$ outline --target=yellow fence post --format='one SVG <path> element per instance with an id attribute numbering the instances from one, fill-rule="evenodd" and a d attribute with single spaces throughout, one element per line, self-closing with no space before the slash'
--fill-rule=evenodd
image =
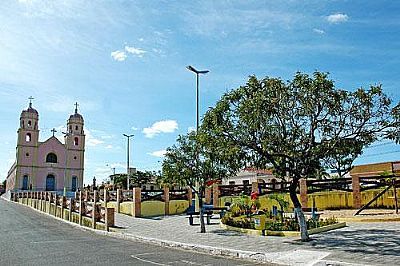
<path id="1" fill-rule="evenodd" d="M 360 182 L 360 177 L 358 176 L 352 176 L 352 180 L 353 198 L 353 208 L 359 209 L 360 207 L 361 209 L 361 199 Z"/>
<path id="2" fill-rule="evenodd" d="M 219 207 L 219 184 L 214 183 L 213 186 L 213 206 L 215 207 Z"/>
<path id="3" fill-rule="evenodd" d="M 133 202 L 134 206 L 132 216 L 135 217 L 141 217 L 141 189 L 140 187 L 136 187 L 134 188 L 133 189 Z"/>
<path id="4" fill-rule="evenodd" d="M 92 228 L 95 229 L 96 229 L 97 213 L 97 204 L 96 206 L 97 200 L 97 195 L 98 197 L 97 192 L 98 194 L 97 190 L 94 190 L 93 193 L 93 197 L 92 214 Z"/>
<path id="5" fill-rule="evenodd" d="M 307 188 L 307 183 L 305 178 L 301 178 L 299 181 L 300 189 L 300 199 L 302 208 L 307 208 L 308 206 Z"/>
<path id="6" fill-rule="evenodd" d="M 121 190 L 119 189 L 117 189 L 117 193 L 116 198 L 117 201 L 116 206 L 116 212 L 119 213 L 120 213 L 120 208 L 121 194 Z"/>
<path id="7" fill-rule="evenodd" d="M 187 189 L 187 198 L 189 202 L 189 207 L 192 206 L 192 200 L 193 196 L 192 194 L 192 190 L 189 186 Z"/>
<path id="8" fill-rule="evenodd" d="M 165 215 L 169 215 L 169 200 L 170 202 L 169 192 L 170 190 L 168 186 L 164 186 L 164 198 L 165 208 L 164 213 Z"/>

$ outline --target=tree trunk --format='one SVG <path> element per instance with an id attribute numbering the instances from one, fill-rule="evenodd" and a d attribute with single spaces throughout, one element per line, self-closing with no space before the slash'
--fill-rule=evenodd
<path id="1" fill-rule="evenodd" d="M 199 200 L 200 217 L 201 233 L 206 233 L 206 230 L 204 221 L 204 217 L 203 202 L 203 193 L 204 189 L 203 188 L 199 188 L 198 198 Z"/>
<path id="2" fill-rule="evenodd" d="M 294 211 L 298 220 L 298 221 L 300 228 L 301 237 L 301 241 L 305 242 L 310 240 L 308 234 L 306 221 L 302 208 L 301 204 L 297 196 L 296 191 L 298 184 L 299 179 L 293 178 L 289 188 L 290 196 L 294 206 Z"/>

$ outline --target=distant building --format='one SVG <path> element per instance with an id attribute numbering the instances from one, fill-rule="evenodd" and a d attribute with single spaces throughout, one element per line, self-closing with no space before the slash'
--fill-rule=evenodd
<path id="1" fill-rule="evenodd" d="M 222 180 L 222 184 L 225 185 L 243 185 L 252 184 L 253 182 L 264 183 L 272 183 L 279 182 L 282 180 L 281 179 L 274 176 L 272 172 L 272 170 L 262 169 L 249 168 L 245 168 L 245 169 L 241 171 L 235 176 L 227 178 Z"/>
<path id="2" fill-rule="evenodd" d="M 374 163 L 354 166 L 352 170 L 350 171 L 350 175 L 353 176 L 367 177 L 372 176 L 385 175 L 400 174 L 400 161 L 394 161 L 392 162 L 388 162 Z"/>
<path id="3" fill-rule="evenodd" d="M 61 191 L 65 189 L 68 191 L 74 191 L 83 187 L 84 159 L 85 144 L 84 123 L 83 117 L 78 112 L 78 104 L 76 104 L 75 112 L 69 118 L 67 122 L 67 131 L 62 144 L 54 135 L 55 131 L 53 128 L 53 136 L 43 142 L 39 142 L 39 115 L 30 102 L 28 109 L 22 111 L 20 118 L 20 125 L 17 134 L 16 160 L 8 172 L 6 187 L 7 191 L 32 190 Z"/>

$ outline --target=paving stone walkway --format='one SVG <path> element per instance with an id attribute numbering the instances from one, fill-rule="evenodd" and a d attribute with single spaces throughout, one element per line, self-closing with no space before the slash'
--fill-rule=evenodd
<path id="1" fill-rule="evenodd" d="M 218 248 L 250 252 L 258 252 L 266 255 L 269 262 L 287 265 L 400 265 L 400 222 L 366 223 L 349 223 L 348 227 L 312 236 L 312 241 L 305 243 L 300 242 L 297 238 L 289 237 L 268 237 L 251 236 L 221 229 L 219 225 L 219 219 L 212 219 L 212 225 L 206 226 L 207 233 L 201 235 L 199 225 L 189 226 L 186 216 L 175 216 L 148 218 L 134 218 L 126 215 L 116 214 L 116 225 L 120 228 L 115 231 L 125 234 L 146 238 L 158 239 L 162 241 L 171 241 L 188 244 L 193 246 L 202 245 Z"/>

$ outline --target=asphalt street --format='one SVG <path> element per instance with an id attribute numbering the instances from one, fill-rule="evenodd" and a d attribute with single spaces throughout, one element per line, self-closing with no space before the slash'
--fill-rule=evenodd
<path id="1" fill-rule="evenodd" d="M 133 241 L 117 239 L 96 234 L 70 225 L 38 212 L 27 207 L 0 199 L 0 265 L 121 265 L 258 265 L 253 262 L 236 260 L 220 257 L 151 245 Z"/>

